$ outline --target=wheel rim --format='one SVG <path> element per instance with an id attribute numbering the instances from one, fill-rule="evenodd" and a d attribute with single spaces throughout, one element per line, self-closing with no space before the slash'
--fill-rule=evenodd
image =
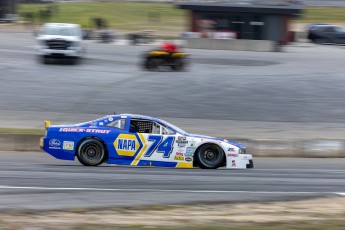
<path id="1" fill-rule="evenodd" d="M 95 164 L 99 163 L 102 160 L 103 156 L 103 152 L 99 146 L 95 144 L 89 144 L 85 146 L 81 149 L 81 157 L 88 163 L 92 165 Z"/>
<path id="2" fill-rule="evenodd" d="M 201 159 L 200 160 L 205 164 L 209 166 L 214 167 L 218 165 L 220 160 L 222 156 L 221 153 L 217 147 L 213 146 L 207 146 L 203 151 L 201 155 Z"/>

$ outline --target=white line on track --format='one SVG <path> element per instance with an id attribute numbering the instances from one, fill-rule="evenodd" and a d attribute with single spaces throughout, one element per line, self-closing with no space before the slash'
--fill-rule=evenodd
<path id="1" fill-rule="evenodd" d="M 81 191 L 112 191 L 117 192 L 115 191 L 126 192 L 174 192 L 197 193 L 236 193 L 259 194 L 313 194 L 329 194 L 345 196 L 345 192 L 305 192 L 271 191 L 242 191 L 220 190 L 191 190 L 169 189 L 153 189 L 135 188 L 129 189 L 121 188 L 115 189 L 117 188 L 98 188 L 68 187 L 70 188 L 64 187 L 35 187 L 13 186 L 8 186 L 4 185 L 0 187 L 0 189 L 11 189 L 34 190 L 50 190 Z"/>

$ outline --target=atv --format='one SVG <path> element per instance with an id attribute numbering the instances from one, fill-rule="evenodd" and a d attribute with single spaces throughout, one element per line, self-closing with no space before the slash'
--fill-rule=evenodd
<path id="1" fill-rule="evenodd" d="M 143 65 L 144 69 L 153 71 L 156 70 L 160 70 L 163 68 L 168 68 L 175 71 L 184 71 L 187 65 L 187 58 L 188 54 L 183 52 L 170 52 L 159 50 L 152 50 L 147 52 L 144 55 L 144 61 Z"/>

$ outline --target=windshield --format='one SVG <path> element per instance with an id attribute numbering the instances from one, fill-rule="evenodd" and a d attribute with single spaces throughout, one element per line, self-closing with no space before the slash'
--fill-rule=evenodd
<path id="1" fill-rule="evenodd" d="M 337 27 L 335 28 L 337 32 L 345 33 L 345 28 L 341 27 Z"/>
<path id="2" fill-rule="evenodd" d="M 41 34 L 46 35 L 53 35 L 70 36 L 78 36 L 78 33 L 76 29 L 72 27 L 60 26 L 55 27 L 51 26 L 47 26 L 49 27 L 44 27 Z"/>
<path id="3" fill-rule="evenodd" d="M 189 134 L 187 132 L 181 129 L 176 126 L 171 124 L 168 122 L 161 120 L 163 124 L 173 129 L 181 134 Z"/>

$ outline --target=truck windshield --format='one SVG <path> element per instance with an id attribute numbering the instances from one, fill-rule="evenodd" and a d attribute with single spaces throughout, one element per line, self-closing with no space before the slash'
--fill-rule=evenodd
<path id="1" fill-rule="evenodd" d="M 70 36 L 78 36 L 77 30 L 75 28 L 69 27 L 54 27 L 51 26 L 43 28 L 42 33 L 44 35 L 53 35 Z"/>

